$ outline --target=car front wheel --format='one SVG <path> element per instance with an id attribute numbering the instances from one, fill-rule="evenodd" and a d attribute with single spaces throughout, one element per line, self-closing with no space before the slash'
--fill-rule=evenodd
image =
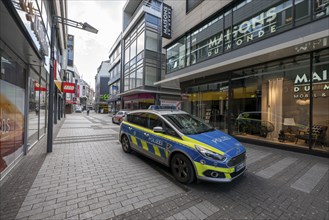
<path id="1" fill-rule="evenodd" d="M 188 184 L 192 183 L 195 179 L 195 176 L 194 169 L 190 161 L 187 157 L 182 154 L 179 153 L 179 154 L 174 155 L 172 159 L 171 160 L 171 169 L 172 173 L 176 179 L 177 180 L 182 183 L 184 184 Z"/>
<path id="2" fill-rule="evenodd" d="M 130 153 L 132 150 L 130 146 L 130 143 L 128 137 L 125 135 L 123 135 L 121 140 L 122 148 L 125 153 Z"/>

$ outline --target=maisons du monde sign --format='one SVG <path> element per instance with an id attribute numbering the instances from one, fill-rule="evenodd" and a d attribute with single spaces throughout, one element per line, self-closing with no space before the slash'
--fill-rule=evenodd
<path id="1" fill-rule="evenodd" d="M 245 43 L 250 42 L 254 40 L 262 37 L 268 34 L 276 32 L 276 20 L 277 16 L 276 7 L 272 7 L 266 11 L 259 14 L 251 19 L 246 20 L 236 25 L 234 25 L 232 29 L 228 29 L 219 33 L 208 40 L 207 45 L 208 43 L 208 57 L 219 53 L 220 52 L 219 48 L 225 40 L 225 51 L 231 48 L 233 44 L 239 46 Z"/>
<path id="2" fill-rule="evenodd" d="M 313 96 L 314 98 L 321 97 L 328 97 L 329 95 L 329 87 L 328 74 L 328 70 L 324 70 L 321 72 L 313 72 L 312 77 L 312 85 Z M 297 99 L 309 98 L 309 93 L 311 88 L 310 83 L 310 79 L 309 74 L 300 74 L 296 75 L 294 82 L 294 98 Z"/>
<path id="3" fill-rule="evenodd" d="M 171 39 L 171 35 L 172 15 L 172 9 L 169 5 L 165 4 L 163 4 L 162 9 L 162 37 L 169 39 Z"/>

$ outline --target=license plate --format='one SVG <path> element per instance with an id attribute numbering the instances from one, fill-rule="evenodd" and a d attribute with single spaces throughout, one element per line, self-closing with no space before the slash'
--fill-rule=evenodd
<path id="1" fill-rule="evenodd" d="M 235 171 L 237 172 L 244 168 L 246 165 L 244 161 L 243 163 L 241 163 L 235 167 Z"/>

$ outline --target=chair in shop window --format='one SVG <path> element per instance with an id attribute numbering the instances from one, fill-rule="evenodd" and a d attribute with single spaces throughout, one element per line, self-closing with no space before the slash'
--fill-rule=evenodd
<path id="1" fill-rule="evenodd" d="M 312 146 L 315 146 L 316 143 L 321 144 L 321 145 L 323 148 L 325 144 L 326 146 L 326 134 L 328 127 L 329 126 L 319 125 L 313 125 L 311 131 L 312 132 L 311 136 L 311 140 Z M 298 132 L 300 133 L 295 136 L 296 140 L 295 143 L 297 144 L 299 139 L 305 140 L 306 144 L 309 140 L 310 129 L 308 128 L 306 131 L 304 130 Z"/>

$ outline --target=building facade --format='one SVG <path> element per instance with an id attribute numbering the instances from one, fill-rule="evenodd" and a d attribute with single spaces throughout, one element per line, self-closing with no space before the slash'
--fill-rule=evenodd
<path id="1" fill-rule="evenodd" d="M 80 103 L 82 107 L 83 110 L 92 109 L 93 94 L 93 90 L 92 89 L 88 83 L 82 79 L 81 78 L 79 84 L 80 96 L 79 94 L 80 99 Z"/>
<path id="2" fill-rule="evenodd" d="M 158 85 L 169 83 L 179 83 L 182 90 L 182 109 L 205 120 L 217 128 L 235 136 L 241 140 L 286 148 L 293 148 L 312 153 L 328 153 L 329 127 L 329 80 L 328 76 L 329 66 L 329 2 L 325 0 L 316 1 L 312 0 L 277 0 L 269 1 L 253 0 L 219 1 L 202 0 L 172 1 L 167 0 L 163 2 L 172 7 L 172 39 L 163 39 L 163 46 L 166 50 L 166 73 L 164 78 L 154 84 Z"/>
<path id="3" fill-rule="evenodd" d="M 120 88 L 120 99 L 121 108 L 128 109 L 144 109 L 153 104 L 170 103 L 180 104 L 181 98 L 179 84 L 170 84 L 154 85 L 154 83 L 164 78 L 165 68 L 165 56 L 161 44 L 162 43 L 160 30 L 161 20 L 161 14 L 162 0 L 147 0 L 131 1 L 129 0 L 124 7 L 123 12 L 123 28 L 121 40 L 121 73 L 120 80 L 117 80 L 118 84 L 115 88 Z"/>
<path id="4" fill-rule="evenodd" d="M 110 77 L 109 72 L 110 66 L 110 62 L 108 59 L 107 61 L 103 61 L 97 70 L 97 73 L 95 77 L 95 111 L 98 113 L 108 113 L 108 109 L 109 89 L 108 84 Z"/>
<path id="5" fill-rule="evenodd" d="M 48 100 L 50 60 L 50 44 L 52 20 L 52 15 L 67 17 L 67 4 L 65 0 L 57 1 L 36 1 L 0 0 L 0 53 L 1 61 L 0 65 L 1 69 L 0 78 L 0 179 L 3 179 L 17 163 L 21 157 L 27 153 L 46 133 L 48 109 Z M 55 80 L 60 81 L 62 76 L 63 56 L 65 52 L 67 31 L 66 26 L 60 24 L 57 28 L 56 40 L 54 44 L 54 72 Z M 61 84 L 55 81 L 54 116 L 54 124 L 63 117 L 63 97 L 61 93 Z"/>
<path id="6" fill-rule="evenodd" d="M 110 50 L 109 61 L 110 61 L 109 78 L 108 87 L 109 85 L 109 95 L 108 104 L 109 112 L 110 114 L 114 114 L 121 109 L 121 98 L 119 95 L 121 87 L 121 55 L 122 34 L 120 34 Z"/>

